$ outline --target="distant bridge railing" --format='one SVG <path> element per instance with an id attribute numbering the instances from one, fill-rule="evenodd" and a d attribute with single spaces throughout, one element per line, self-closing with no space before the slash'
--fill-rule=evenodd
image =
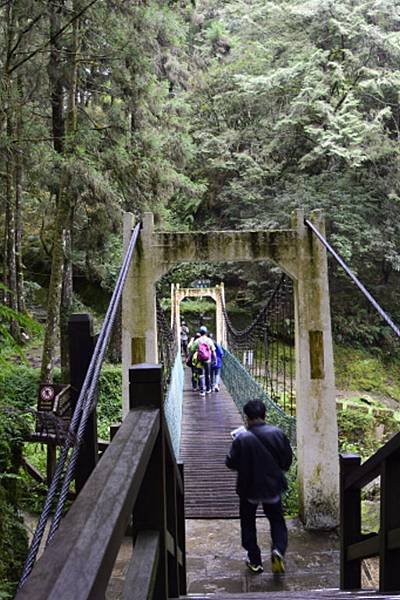
<path id="1" fill-rule="evenodd" d="M 345 590 L 361 589 L 361 565 L 363 559 L 379 555 L 379 592 L 400 592 L 400 513 L 399 509 L 400 487 L 400 433 L 398 433 L 373 455 L 361 465 L 359 455 L 340 455 L 340 480 L 341 484 L 340 501 L 340 512 L 341 566 L 340 587 Z M 378 533 L 361 534 L 361 490 L 369 483 L 380 476 L 380 528 Z"/>
<path id="2" fill-rule="evenodd" d="M 125 580 L 122 598 L 132 600 L 176 598 L 186 593 L 184 490 L 182 465 L 177 464 L 162 408 L 162 382 L 161 367 L 157 365 L 137 365 L 130 368 L 130 411 L 124 420 L 116 435 L 56 532 L 52 541 L 34 567 L 29 578 L 17 594 L 16 600 L 46 600 L 50 598 L 92 600 L 104 597 L 122 540 L 131 522 L 134 549 Z"/>
<path id="3" fill-rule="evenodd" d="M 177 353 L 172 369 L 169 384 L 166 393 L 164 403 L 164 413 L 176 459 L 179 455 L 182 423 L 183 401 L 184 372 L 181 355 Z"/>
<path id="4" fill-rule="evenodd" d="M 254 399 L 261 399 L 266 406 L 267 412 L 267 421 L 272 424 L 279 426 L 287 435 L 292 445 L 296 445 L 296 419 L 288 414 L 270 398 L 263 388 L 249 373 L 236 357 L 224 348 L 224 353 L 222 369 L 222 378 L 225 385 L 240 411 L 243 412 L 243 408 L 247 401 Z"/>

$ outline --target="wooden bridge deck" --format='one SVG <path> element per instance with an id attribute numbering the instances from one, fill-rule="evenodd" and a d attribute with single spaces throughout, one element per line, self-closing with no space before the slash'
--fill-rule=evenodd
<path id="1" fill-rule="evenodd" d="M 235 404 L 221 381 L 220 392 L 213 392 L 202 397 L 191 389 L 190 372 L 187 368 L 184 389 L 182 435 L 181 439 L 180 458 L 184 463 L 185 483 L 185 518 L 203 519 L 238 518 L 238 498 L 235 492 L 236 475 L 225 467 L 224 461 L 232 440 L 230 434 L 232 430 L 243 424 L 241 416 Z"/>

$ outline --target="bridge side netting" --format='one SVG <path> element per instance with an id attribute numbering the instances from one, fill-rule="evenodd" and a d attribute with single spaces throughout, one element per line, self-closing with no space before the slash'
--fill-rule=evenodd
<path id="1" fill-rule="evenodd" d="M 171 328 L 168 324 L 167 318 L 158 298 L 157 299 L 157 326 L 159 359 L 163 368 L 164 396 L 164 413 L 175 455 L 178 459 L 180 444 L 182 419 L 183 399 L 184 371 L 178 343 L 175 333 L 176 329 L 173 323 Z"/>
<path id="2" fill-rule="evenodd" d="M 236 357 L 229 350 L 224 349 L 224 353 L 222 371 L 222 378 L 227 389 L 234 400 L 240 412 L 243 412 L 243 407 L 247 401 L 254 399 L 259 399 L 263 401 L 266 406 L 267 412 L 267 421 L 270 423 L 280 427 L 287 435 L 292 445 L 296 445 L 296 419 L 292 416 L 288 415 L 281 407 L 272 400 L 263 388 L 250 374 Z"/>
<path id="3" fill-rule="evenodd" d="M 178 459 L 180 447 L 182 421 L 183 399 L 184 371 L 180 352 L 176 356 L 175 362 L 172 368 L 171 375 L 164 402 L 164 412 L 176 459 Z"/>
<path id="4" fill-rule="evenodd" d="M 295 400 L 294 377 L 295 370 L 294 349 L 294 330 L 293 287 L 290 279 L 283 275 L 274 290 L 270 292 L 266 302 L 254 319 L 247 327 L 241 330 L 236 329 L 229 318 L 225 304 L 222 308 L 227 330 L 227 346 L 238 362 L 271 400 L 291 416 L 295 414 Z"/>

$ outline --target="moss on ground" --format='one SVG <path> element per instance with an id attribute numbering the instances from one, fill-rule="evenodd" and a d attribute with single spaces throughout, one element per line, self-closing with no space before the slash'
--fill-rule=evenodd
<path id="1" fill-rule="evenodd" d="M 388 360 L 387 356 L 383 356 L 379 349 L 371 351 L 341 346 L 336 346 L 334 351 L 336 384 L 339 389 L 363 391 L 379 396 L 385 396 L 400 403 L 400 361 L 395 359 Z"/>

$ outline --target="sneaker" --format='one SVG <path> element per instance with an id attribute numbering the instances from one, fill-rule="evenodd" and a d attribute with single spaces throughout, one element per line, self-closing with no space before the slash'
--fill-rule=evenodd
<path id="1" fill-rule="evenodd" d="M 248 560 L 246 560 L 246 565 L 251 572 L 255 574 L 261 574 L 264 570 L 262 565 L 260 564 L 254 564 L 252 563 Z"/>
<path id="2" fill-rule="evenodd" d="M 217 385 L 215 385 L 214 390 L 216 392 L 220 391 L 219 390 L 219 386 Z"/>
<path id="3" fill-rule="evenodd" d="M 200 391 L 200 396 L 205 397 L 205 392 L 204 391 Z"/>
<path id="4" fill-rule="evenodd" d="M 282 574 L 285 573 L 285 567 L 283 555 L 276 549 L 273 549 L 271 555 L 271 561 L 272 573 L 278 574 Z"/>
<path id="5" fill-rule="evenodd" d="M 209 394 L 213 391 L 211 389 L 207 389 L 206 392 L 208 394 Z"/>

